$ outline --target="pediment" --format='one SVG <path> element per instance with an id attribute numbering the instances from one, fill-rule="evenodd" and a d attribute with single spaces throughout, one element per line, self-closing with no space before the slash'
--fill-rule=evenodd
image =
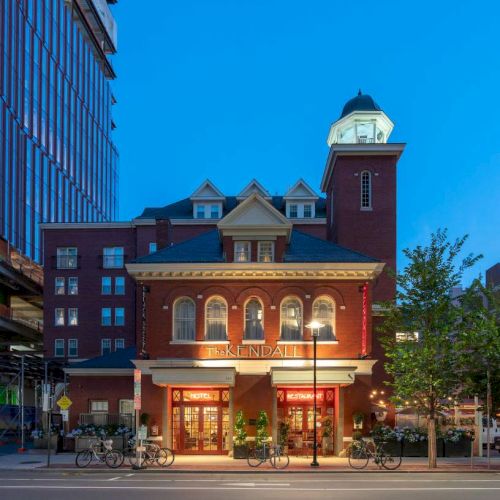
<path id="1" fill-rule="evenodd" d="M 237 200 L 242 200 L 246 198 L 255 193 L 259 194 L 263 198 L 268 199 L 272 199 L 268 191 L 254 178 L 248 185 L 244 187 L 242 191 L 237 195 Z"/>
<path id="2" fill-rule="evenodd" d="M 303 179 L 299 179 L 287 192 L 284 197 L 284 199 L 318 199 L 318 195 L 314 191 Z"/>
<path id="3" fill-rule="evenodd" d="M 221 200 L 226 199 L 224 195 L 211 181 L 207 179 L 200 185 L 190 197 L 191 200 L 215 200 L 219 199 Z"/>
<path id="4" fill-rule="evenodd" d="M 283 235 L 283 229 L 288 235 L 292 226 L 289 220 L 285 217 L 260 195 L 255 193 L 247 198 L 220 221 L 218 227 L 221 231 L 234 230 L 239 230 L 244 231 L 248 229 L 257 231 L 262 230 L 266 231 L 275 229 Z"/>

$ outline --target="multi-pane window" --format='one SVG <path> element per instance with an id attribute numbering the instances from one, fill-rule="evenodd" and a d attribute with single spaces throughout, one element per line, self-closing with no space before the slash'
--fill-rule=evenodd
<path id="1" fill-rule="evenodd" d="M 63 277 L 56 277 L 55 280 L 55 294 L 58 295 L 64 295 L 65 293 L 65 278 Z"/>
<path id="2" fill-rule="evenodd" d="M 106 400 L 92 400 L 90 403 L 90 412 L 93 413 L 107 413 L 108 411 L 108 401 Z"/>
<path id="3" fill-rule="evenodd" d="M 123 326 L 125 323 L 125 313 L 124 308 L 120 307 L 121 308 L 115 308 L 115 326 Z"/>
<path id="4" fill-rule="evenodd" d="M 103 250 L 103 268 L 123 268 L 124 262 L 124 247 L 105 247 Z"/>
<path id="5" fill-rule="evenodd" d="M 124 349 L 124 339 L 122 338 L 118 338 L 120 339 L 115 339 L 115 351 L 120 349 Z"/>
<path id="6" fill-rule="evenodd" d="M 77 326 L 78 324 L 78 308 L 69 308 L 68 311 L 68 325 L 71 326 Z"/>
<path id="7" fill-rule="evenodd" d="M 174 307 L 174 333 L 173 338 L 176 340 L 195 340 L 195 303 L 189 298 L 185 297 L 176 301 Z"/>
<path id="8" fill-rule="evenodd" d="M 155 242 L 150 242 L 149 245 L 149 254 L 155 253 L 157 250 L 157 243 Z"/>
<path id="9" fill-rule="evenodd" d="M 306 218 L 311 218 L 312 216 L 312 205 L 310 204 L 304 204 L 303 209 L 303 217 Z"/>
<path id="10" fill-rule="evenodd" d="M 68 294 L 71 295 L 78 295 L 78 277 L 69 277 L 68 280 Z"/>
<path id="11" fill-rule="evenodd" d="M 111 339 L 102 339 L 101 342 L 101 355 L 105 355 L 111 353 Z"/>
<path id="12" fill-rule="evenodd" d="M 65 355 L 64 348 L 64 339 L 55 339 L 54 344 L 54 356 L 57 357 L 62 357 Z"/>
<path id="13" fill-rule="evenodd" d="M 263 310 L 262 305 L 258 299 L 252 299 L 248 301 L 245 307 L 245 339 L 258 340 L 264 340 L 263 317 Z"/>
<path id="14" fill-rule="evenodd" d="M 274 241 L 259 241 L 258 244 L 258 261 L 266 263 L 273 262 L 274 260 Z"/>
<path id="15" fill-rule="evenodd" d="M 198 204 L 196 208 L 196 218 L 200 219 L 204 219 L 205 217 L 205 205 L 201 204 Z"/>
<path id="16" fill-rule="evenodd" d="M 115 280 L 115 294 L 118 295 L 124 295 L 125 293 L 125 277 L 116 277 Z"/>
<path id="17" fill-rule="evenodd" d="M 101 325 L 104 326 L 111 326 L 112 323 L 111 308 L 102 308 L 101 311 Z"/>
<path id="18" fill-rule="evenodd" d="M 108 295 L 112 293 L 112 278 L 107 276 L 105 276 L 101 278 L 101 294 L 104 295 Z"/>
<path id="19" fill-rule="evenodd" d="M 281 339 L 290 341 L 297 340 L 302 340 L 302 304 L 298 299 L 291 297 L 286 299 L 282 302 L 281 309 Z"/>
<path id="20" fill-rule="evenodd" d="M 292 218 L 297 218 L 298 216 L 298 205 L 296 204 L 291 204 L 289 207 L 289 217 Z"/>
<path id="21" fill-rule="evenodd" d="M 119 413 L 122 414 L 128 414 L 132 415 L 135 413 L 134 404 L 134 400 L 123 399 L 119 401 Z"/>
<path id="22" fill-rule="evenodd" d="M 371 177 L 371 173 L 368 171 L 363 171 L 361 174 L 361 208 L 367 209 L 372 207 L 372 194 Z"/>
<path id="23" fill-rule="evenodd" d="M 56 308 L 55 311 L 55 326 L 64 326 L 65 324 L 65 312 L 64 308 Z"/>
<path id="24" fill-rule="evenodd" d="M 78 339 L 69 339 L 68 342 L 68 357 L 77 357 L 78 355 Z"/>
<path id="25" fill-rule="evenodd" d="M 321 297 L 316 299 L 313 305 L 313 320 L 325 325 L 319 329 L 319 333 L 318 340 L 334 340 L 335 336 L 335 314 L 334 303 L 329 297 Z"/>
<path id="26" fill-rule="evenodd" d="M 210 213 L 210 217 L 213 219 L 215 219 L 219 218 L 219 205 L 215 204 L 212 204 L 210 208 L 211 209 Z"/>
<path id="27" fill-rule="evenodd" d="M 73 247 L 58 247 L 57 250 L 57 269 L 73 269 L 77 268 L 77 248 Z"/>
<path id="28" fill-rule="evenodd" d="M 207 302 L 206 311 L 206 340 L 226 340 L 227 336 L 227 306 L 224 300 L 218 297 L 214 297 Z"/>
<path id="29" fill-rule="evenodd" d="M 234 262 L 250 262 L 251 258 L 251 247 L 249 241 L 235 241 L 234 244 Z"/>

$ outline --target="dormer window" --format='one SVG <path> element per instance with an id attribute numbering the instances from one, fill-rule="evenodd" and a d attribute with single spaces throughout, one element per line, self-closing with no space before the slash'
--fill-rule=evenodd
<path id="1" fill-rule="evenodd" d="M 304 207 L 304 218 L 311 218 L 312 216 L 312 205 L 310 204 L 305 204 Z"/>
<path id="2" fill-rule="evenodd" d="M 205 217 L 205 205 L 203 204 L 197 204 L 196 209 L 196 218 L 200 219 L 204 219 Z"/>
<path id="3" fill-rule="evenodd" d="M 298 205 L 296 204 L 293 204 L 289 205 L 289 217 L 292 218 L 297 218 L 298 216 Z"/>
<path id="4" fill-rule="evenodd" d="M 249 241 L 236 241 L 234 244 L 234 262 L 250 262 L 251 252 L 251 247 Z"/>
<path id="5" fill-rule="evenodd" d="M 274 261 L 274 241 L 259 241 L 258 244 L 258 262 L 269 263 Z"/>
<path id="6" fill-rule="evenodd" d="M 221 218 L 220 217 L 219 204 L 213 204 L 211 205 L 210 206 L 210 218 L 215 219 Z"/>

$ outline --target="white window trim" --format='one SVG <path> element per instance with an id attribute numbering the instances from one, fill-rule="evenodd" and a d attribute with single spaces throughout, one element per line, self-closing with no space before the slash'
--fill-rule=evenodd
<path id="1" fill-rule="evenodd" d="M 245 302 L 243 308 L 243 343 L 254 343 L 265 343 L 265 311 L 264 304 L 260 298 L 256 296 L 250 296 Z M 260 339 L 254 340 L 245 338 L 246 332 L 246 308 L 248 303 L 253 300 L 257 300 L 260 304 L 262 309 L 262 318 L 261 322 L 264 336 L 264 339 Z"/>
<path id="2" fill-rule="evenodd" d="M 274 263 L 275 261 L 275 242 L 273 241 L 258 241 L 258 252 L 257 261 L 260 263 Z M 271 260 L 272 261 L 268 262 L 261 261 L 261 245 L 263 245 L 264 244 L 271 244 Z"/>
<path id="3" fill-rule="evenodd" d="M 54 295 L 65 295 L 66 293 L 66 287 L 65 278 L 63 277 L 55 277 L 54 282 Z M 58 291 L 57 291 L 59 287 L 57 284 L 57 280 L 62 280 L 62 293 L 58 293 Z"/>
<path id="4" fill-rule="evenodd" d="M 68 340 L 68 350 L 67 348 L 68 353 L 68 357 L 78 357 L 78 339 L 76 338 L 71 338 L 69 339 Z M 76 350 L 76 354 L 71 354 L 70 351 L 70 344 L 73 340 L 75 342 Z"/>
<path id="5" fill-rule="evenodd" d="M 211 201 L 207 200 L 202 202 L 201 201 L 193 203 L 193 219 L 202 220 L 219 220 L 222 216 L 222 202 Z M 212 206 L 216 205 L 218 208 L 218 213 L 217 217 L 212 217 Z M 203 211 L 204 217 L 198 217 L 198 207 L 203 206 Z"/>
<path id="6" fill-rule="evenodd" d="M 125 339 L 123 338 L 116 338 L 118 339 L 114 339 L 114 346 L 115 352 L 119 349 L 124 349 L 125 347 Z M 119 342 L 120 340 L 123 345 L 123 347 L 117 348 L 117 344 L 118 340 Z"/>
<path id="7" fill-rule="evenodd" d="M 247 240 L 234 240 L 233 245 L 233 261 L 239 263 L 247 263 L 252 262 L 252 248 L 251 241 Z M 236 250 L 236 246 L 237 244 L 241 244 L 243 243 L 247 246 L 248 250 L 248 260 L 244 261 L 236 260 L 236 254 L 237 254 Z"/>
<path id="8" fill-rule="evenodd" d="M 196 333 L 197 335 L 196 326 L 196 303 L 191 297 L 187 296 L 182 296 L 175 299 L 173 304 L 172 315 L 172 339 L 169 343 L 192 343 L 196 342 Z M 177 339 L 175 335 L 176 330 L 175 326 L 176 322 L 176 304 L 180 301 L 186 299 L 190 300 L 194 306 L 194 340 L 182 339 Z"/>
<path id="9" fill-rule="evenodd" d="M 72 277 L 68 277 L 67 284 L 67 294 L 73 296 L 78 295 L 79 289 L 79 282 L 78 277 L 70 276 Z M 70 280 L 76 280 L 76 293 L 70 293 Z"/>
<path id="10" fill-rule="evenodd" d="M 104 341 L 109 341 L 109 353 L 113 352 L 112 351 L 112 342 L 110 338 L 103 338 L 105 339 L 101 339 L 101 356 L 105 355 L 104 354 Z"/>
<path id="11" fill-rule="evenodd" d="M 125 278 L 124 276 L 116 276 L 114 280 L 114 289 L 112 286 L 112 292 L 114 292 L 114 295 L 120 295 L 118 296 L 125 295 L 125 291 L 126 287 Z M 123 293 L 117 293 L 117 283 L 116 285 L 117 279 L 123 279 Z"/>
<path id="12" fill-rule="evenodd" d="M 371 171 L 367 170 L 363 170 L 360 174 L 360 211 L 373 211 L 373 192 L 372 179 L 372 175 Z M 369 189 L 369 206 L 363 206 L 363 174 L 367 173 L 369 181 L 368 185 Z"/>
<path id="13" fill-rule="evenodd" d="M 79 320 L 78 316 L 79 316 L 78 312 L 78 308 L 68 308 L 68 326 L 73 327 L 78 326 L 79 324 Z M 70 311 L 76 311 L 76 316 L 75 314 L 76 320 L 76 324 L 72 324 L 70 320 L 71 318 L 70 313 L 71 315 Z"/>
<path id="14" fill-rule="evenodd" d="M 315 208 L 316 204 L 314 200 L 309 201 L 304 199 L 304 200 L 297 201 L 287 200 L 286 203 L 286 215 L 288 219 L 295 220 L 303 219 L 308 220 L 314 219 L 316 215 L 315 212 Z M 304 205 L 311 205 L 311 217 L 304 217 Z M 292 205 L 297 205 L 297 217 L 291 217 L 290 213 L 292 213 L 290 209 Z"/>
<path id="15" fill-rule="evenodd" d="M 99 399 L 94 399 L 89 401 L 89 410 L 91 414 L 105 414 L 109 413 L 109 400 Z M 105 410 L 101 410 L 93 411 L 92 407 L 93 403 L 104 403 L 104 401 L 107 405 L 107 409 Z"/>
<path id="16" fill-rule="evenodd" d="M 57 327 L 62 327 L 66 326 L 66 312 L 64 308 L 55 308 L 54 313 L 54 325 Z M 57 312 L 62 310 L 63 312 L 63 317 L 62 315 L 63 320 L 62 324 L 57 323 L 57 317 L 58 319 Z"/>
<path id="17" fill-rule="evenodd" d="M 123 307 L 116 307 L 114 308 L 113 321 L 113 325 L 122 327 L 125 326 L 126 319 L 125 316 L 125 308 Z M 117 310 L 121 310 L 119 309 L 123 310 L 123 323 L 119 324 L 117 322 Z"/>
<path id="18" fill-rule="evenodd" d="M 54 339 L 54 357 L 65 357 L 65 343 L 64 339 Z M 62 346 L 63 354 L 57 354 L 57 342 L 61 342 L 62 344 Z"/>
<path id="19" fill-rule="evenodd" d="M 108 327 L 113 326 L 113 308 L 108 307 L 105 307 L 101 308 L 101 317 L 100 326 Z M 105 324 L 103 321 L 104 317 L 103 312 L 105 309 L 109 309 L 110 310 L 110 314 L 109 319 L 110 317 L 110 322 L 109 324 Z"/>
<path id="20" fill-rule="evenodd" d="M 214 344 L 223 343 L 229 343 L 228 321 L 229 311 L 228 304 L 225 298 L 219 295 L 215 295 L 208 297 L 205 303 L 204 312 L 205 313 L 204 318 L 204 343 L 210 343 Z M 210 301 L 215 299 L 219 299 L 225 303 L 226 307 L 225 329 L 226 335 L 226 339 L 221 340 L 217 340 L 207 339 L 208 327 L 208 305 Z"/>

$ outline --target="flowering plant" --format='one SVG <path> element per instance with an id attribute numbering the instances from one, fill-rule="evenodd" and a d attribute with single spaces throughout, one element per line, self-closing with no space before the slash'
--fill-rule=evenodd
<path id="1" fill-rule="evenodd" d="M 84 425 L 80 425 L 67 434 L 68 437 L 90 436 L 94 437 L 95 436 L 101 437 L 103 438 L 107 436 L 122 436 L 127 434 L 131 432 L 131 429 L 124 425 L 113 425 L 100 426 L 92 424 L 88 424 Z"/>
<path id="2" fill-rule="evenodd" d="M 370 433 L 371 437 L 376 441 L 396 441 L 401 442 L 403 438 L 403 434 L 402 430 L 397 427 L 393 428 L 383 425 L 379 425 L 374 428 Z"/>
<path id="3" fill-rule="evenodd" d="M 464 439 L 474 439 L 474 434 L 473 430 L 464 428 L 451 428 L 446 431 L 444 435 L 445 441 L 456 443 Z"/>
<path id="4" fill-rule="evenodd" d="M 428 437 L 426 430 L 422 429 L 418 429 L 406 427 L 405 426 L 402 430 L 403 437 L 406 442 L 411 443 L 415 443 L 425 441 L 427 441 Z"/>

